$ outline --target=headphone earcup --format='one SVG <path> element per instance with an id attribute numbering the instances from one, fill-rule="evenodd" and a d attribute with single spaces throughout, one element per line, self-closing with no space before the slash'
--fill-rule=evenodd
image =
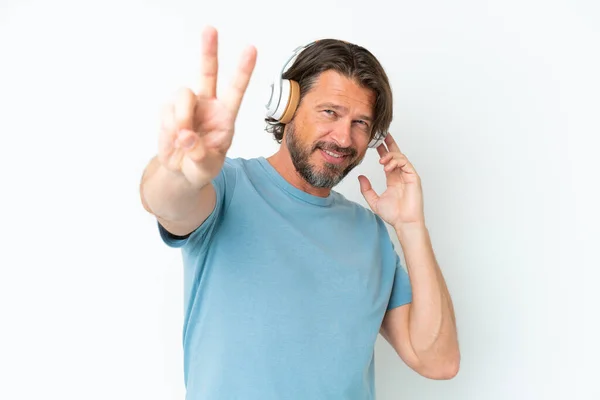
<path id="1" fill-rule="evenodd" d="M 266 110 L 265 115 L 268 118 L 278 119 L 274 116 L 276 116 L 279 105 L 281 101 L 282 83 L 282 79 L 276 79 L 271 83 L 270 88 L 270 93 L 269 100 L 265 106 Z"/>
<path id="2" fill-rule="evenodd" d="M 280 84 L 275 83 L 271 85 L 271 98 L 266 106 L 267 108 L 266 116 L 282 123 L 286 124 L 290 122 L 295 112 L 299 102 L 300 94 L 300 90 L 298 82 L 292 80 L 283 79 L 279 80 Z"/>
<path id="3" fill-rule="evenodd" d="M 379 132 L 377 132 L 371 141 L 368 146 L 370 148 L 376 148 L 381 145 L 384 141 L 386 136 L 387 136 L 387 133 Z"/>
<path id="4" fill-rule="evenodd" d="M 295 81 L 291 80 L 285 80 L 289 85 L 289 95 L 287 101 L 282 101 L 285 107 L 283 114 L 279 120 L 282 124 L 288 124 L 294 116 L 296 110 L 299 103 L 300 95 L 300 90 L 299 83 Z"/>

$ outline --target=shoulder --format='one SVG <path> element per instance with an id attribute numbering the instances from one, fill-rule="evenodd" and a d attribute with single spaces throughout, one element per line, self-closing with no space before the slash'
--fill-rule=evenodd
<path id="1" fill-rule="evenodd" d="M 367 206 L 348 198 L 339 192 L 332 190 L 332 193 L 335 197 L 335 201 L 337 206 L 348 209 L 356 218 L 359 223 L 369 225 L 378 230 L 383 230 L 387 233 L 387 227 L 386 223 Z"/>
<path id="2" fill-rule="evenodd" d="M 260 158 L 248 158 L 227 156 L 222 167 L 220 172 L 213 181 L 218 196 L 229 196 L 233 197 L 234 192 L 248 188 L 248 185 L 252 186 L 252 182 L 262 179 L 264 173 Z"/>
<path id="3" fill-rule="evenodd" d="M 241 173 L 247 173 L 248 170 L 254 168 L 254 164 L 256 164 L 256 159 L 250 158 L 234 157 L 226 156 L 221 170 L 220 177 L 222 179 L 231 180 L 237 177 Z"/>
<path id="4" fill-rule="evenodd" d="M 391 227 L 379 216 L 372 211 L 368 205 L 364 205 L 356 201 L 351 200 L 339 193 L 335 191 L 336 201 L 336 205 L 340 210 L 344 209 L 344 217 L 351 221 L 351 230 L 359 234 L 363 241 L 379 249 L 379 254 L 386 260 L 392 260 L 396 256 L 395 247 L 392 240 Z"/>
<path id="5" fill-rule="evenodd" d="M 260 167 L 260 157 L 253 158 L 249 158 L 237 157 L 226 156 L 224 163 L 224 169 L 228 169 L 232 171 L 243 172 L 248 172 Z"/>
<path id="6" fill-rule="evenodd" d="M 240 157 L 236 157 L 226 156 L 221 169 L 217 176 L 212 181 L 214 188 L 215 188 L 218 200 L 226 199 L 226 203 L 229 203 L 234 194 L 241 182 L 245 181 L 244 177 L 248 175 L 248 167 L 254 163 L 253 159 L 249 159 Z"/>
<path id="7" fill-rule="evenodd" d="M 237 169 L 239 169 L 243 167 L 244 163 L 248 162 L 248 159 L 237 157 L 234 158 L 229 156 L 226 156 L 224 162 L 224 168 Z"/>

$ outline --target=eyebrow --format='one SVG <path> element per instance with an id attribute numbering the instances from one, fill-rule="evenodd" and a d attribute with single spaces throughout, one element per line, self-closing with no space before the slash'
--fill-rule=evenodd
<path id="1" fill-rule="evenodd" d="M 329 102 L 318 104 L 316 108 L 324 108 L 331 109 L 344 112 L 348 112 L 348 110 L 346 107 Z M 364 115 L 358 115 L 359 119 L 361 119 L 372 122 L 372 118 L 370 116 Z"/>

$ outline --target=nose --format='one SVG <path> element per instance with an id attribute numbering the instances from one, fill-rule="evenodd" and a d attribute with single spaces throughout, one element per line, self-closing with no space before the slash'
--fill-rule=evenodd
<path id="1" fill-rule="evenodd" d="M 332 132 L 330 136 L 335 141 L 338 146 L 343 147 L 348 147 L 352 144 L 351 129 L 351 124 L 349 124 L 345 121 L 339 121 L 339 122 Z"/>

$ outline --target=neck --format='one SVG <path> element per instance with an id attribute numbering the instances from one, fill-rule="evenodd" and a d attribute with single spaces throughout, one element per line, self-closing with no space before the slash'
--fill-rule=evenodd
<path id="1" fill-rule="evenodd" d="M 284 141 L 282 143 L 279 150 L 266 159 L 282 177 L 293 186 L 309 194 L 320 197 L 325 197 L 329 196 L 331 189 L 327 188 L 317 188 L 309 184 L 297 171 L 292 161 L 291 156 Z"/>

